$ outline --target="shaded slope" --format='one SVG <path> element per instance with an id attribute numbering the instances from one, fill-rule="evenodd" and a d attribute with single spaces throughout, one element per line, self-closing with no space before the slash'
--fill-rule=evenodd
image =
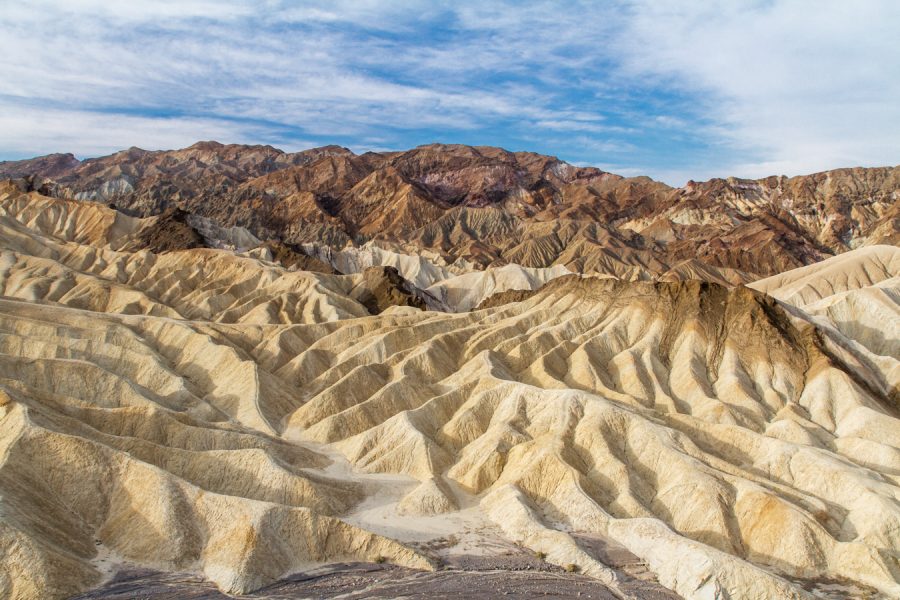
<path id="1" fill-rule="evenodd" d="M 833 295 L 875 285 L 896 276 L 900 269 L 900 248 L 888 246 L 870 246 L 845 255 L 832 258 L 810 266 L 789 271 L 755 282 L 750 286 L 789 303 L 802 307 Z"/>

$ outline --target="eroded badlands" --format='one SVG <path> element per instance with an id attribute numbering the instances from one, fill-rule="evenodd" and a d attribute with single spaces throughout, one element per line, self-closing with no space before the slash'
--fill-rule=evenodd
<path id="1" fill-rule="evenodd" d="M 808 598 L 819 582 L 836 582 L 853 593 L 900 597 L 900 248 L 872 245 L 741 288 L 700 281 L 627 281 L 538 271 L 450 273 L 430 278 L 421 262 L 390 260 L 417 291 L 460 276 L 473 280 L 424 297 L 457 313 L 365 303 L 373 285 L 364 273 L 337 275 L 285 269 L 264 252 L 199 249 L 153 254 L 136 243 L 153 219 L 135 219 L 95 203 L 50 199 L 8 185 L 0 193 L 0 597 L 65 598 L 100 585 L 116 564 L 198 573 L 226 593 L 249 593 L 295 572 L 332 561 L 383 561 L 415 569 L 440 569 L 449 551 L 434 543 L 457 533 L 458 552 L 490 554 L 492 544 L 517 544 L 558 566 L 573 565 L 620 597 L 636 597 L 621 572 L 605 564 L 584 543 L 585 536 L 603 539 L 637 556 L 658 583 L 686 598 Z M 469 311 L 496 291 L 539 288 L 522 301 Z M 407 298 L 391 287 L 381 298 Z"/>

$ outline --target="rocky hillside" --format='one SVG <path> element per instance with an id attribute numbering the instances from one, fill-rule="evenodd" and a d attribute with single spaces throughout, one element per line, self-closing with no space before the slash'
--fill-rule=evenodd
<path id="1" fill-rule="evenodd" d="M 0 164 L 0 177 L 27 178 L 30 187 L 54 197 L 96 200 L 140 216 L 157 215 L 176 208 L 214 221 L 222 227 L 244 227 L 258 237 L 291 244 L 320 243 L 335 247 L 372 241 L 385 248 L 415 254 L 429 249 L 451 262 L 461 258 L 481 267 L 515 263 L 529 268 L 563 265 L 574 271 L 603 273 L 637 279 L 674 272 L 685 278 L 700 276 L 712 266 L 726 283 L 743 282 L 812 263 L 860 246 L 900 242 L 900 167 L 842 169 L 800 177 L 771 177 L 759 180 L 719 179 L 673 188 L 645 177 L 626 178 L 593 168 L 578 168 L 552 157 L 488 147 L 429 145 L 402 152 L 356 154 L 335 145 L 289 154 L 268 146 L 246 146 L 201 142 L 183 150 L 150 152 L 134 148 L 108 156 L 81 161 L 66 153 Z"/>

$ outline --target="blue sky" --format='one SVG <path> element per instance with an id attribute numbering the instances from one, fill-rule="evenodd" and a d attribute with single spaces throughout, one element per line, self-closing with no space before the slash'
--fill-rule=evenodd
<path id="1" fill-rule="evenodd" d="M 601 2 L 380 2 L 366 1 L 296 2 L 178 1 L 0 0 L 0 160 L 60 151 L 87 158 L 135 145 L 147 149 L 178 148 L 205 138 L 238 143 L 267 143 L 289 151 L 336 142 L 357 151 L 403 149 L 430 142 L 492 145 L 551 154 L 577 164 L 588 164 L 626 175 L 645 174 L 675 185 L 716 176 L 794 175 L 843 166 L 900 164 L 900 3 L 893 0 L 696 2 L 610 0 Z"/>

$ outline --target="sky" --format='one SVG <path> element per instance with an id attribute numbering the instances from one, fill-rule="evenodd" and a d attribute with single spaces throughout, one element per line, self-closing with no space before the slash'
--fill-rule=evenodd
<path id="1" fill-rule="evenodd" d="M 358 152 L 405 149 L 433 142 L 497 146 L 554 155 L 575 165 L 590 165 L 624 175 L 647 175 L 672 185 L 719 176 L 799 175 L 838 167 L 900 164 L 900 2 L 893 0 L 792 0 L 716 1 L 620 0 L 555 2 L 338 0 L 301 2 L 214 0 L 28 0 L 0 0 L 0 161 L 69 151 L 82 159 L 136 146 L 146 149 L 182 148 L 200 140 L 268 144 L 289 151 L 336 143 Z"/>

